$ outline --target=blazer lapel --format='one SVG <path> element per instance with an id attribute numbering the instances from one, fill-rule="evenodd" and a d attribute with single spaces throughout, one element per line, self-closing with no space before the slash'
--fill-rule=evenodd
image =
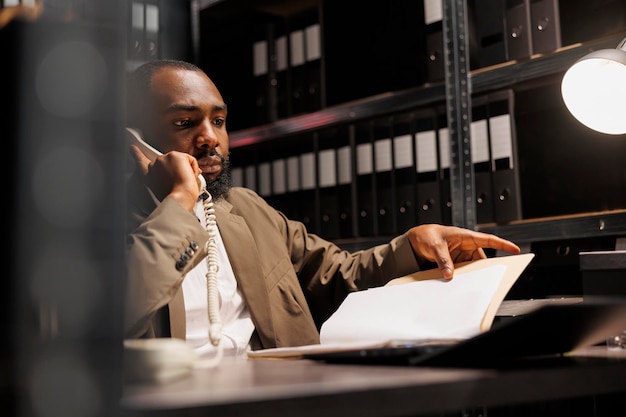
<path id="1" fill-rule="evenodd" d="M 259 267 L 260 257 L 249 229 L 242 217 L 231 213 L 232 205 L 223 199 L 215 204 L 215 210 L 218 227 L 235 276 L 256 328 L 262 341 L 270 340 L 275 343 L 275 335 L 270 308 L 270 304 L 264 276 Z"/>

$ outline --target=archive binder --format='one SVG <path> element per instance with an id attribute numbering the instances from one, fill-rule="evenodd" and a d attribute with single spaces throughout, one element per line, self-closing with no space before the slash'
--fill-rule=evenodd
<path id="1" fill-rule="evenodd" d="M 231 182 L 233 187 L 244 187 L 245 185 L 244 175 L 244 171 L 243 167 L 235 166 L 237 167 L 231 167 L 230 170 L 231 178 Z"/>
<path id="2" fill-rule="evenodd" d="M 265 14 L 255 14 L 255 21 L 250 23 L 242 22 L 245 29 L 243 33 L 250 33 L 245 39 L 250 44 L 252 63 L 252 77 L 255 93 L 254 106 L 256 113 L 255 125 L 268 123 L 287 116 L 287 105 L 285 94 L 289 88 L 287 73 L 287 40 L 285 34 L 285 24 L 284 19 Z M 238 33 L 232 37 L 237 40 L 242 35 Z M 238 84 L 236 89 L 243 90 L 242 85 Z M 241 91 L 236 91 L 237 94 L 245 94 Z"/>
<path id="3" fill-rule="evenodd" d="M 315 227 L 315 207 L 317 203 L 315 193 L 316 174 L 314 149 L 312 139 L 306 135 L 292 137 L 280 142 L 278 146 L 273 146 L 271 152 L 266 152 L 273 156 L 272 165 L 272 195 L 271 200 L 276 208 L 286 215 L 289 219 L 303 222 L 308 227 Z M 318 230 L 309 230 L 314 233 Z"/>
<path id="4" fill-rule="evenodd" d="M 270 83 L 268 77 L 268 62 L 267 41 L 263 39 L 255 42 L 253 46 L 253 52 L 254 67 L 253 71 L 255 94 L 254 104 L 256 109 L 256 122 L 261 124 L 266 123 L 270 120 L 269 107 Z"/>
<path id="5" fill-rule="evenodd" d="M 321 109 L 322 86 L 321 81 L 321 59 L 322 55 L 321 44 L 321 30 L 318 6 L 303 11 L 287 18 L 288 44 L 288 72 L 290 76 L 290 87 L 283 92 L 288 93 L 289 107 L 288 115 L 292 116 Z"/>
<path id="6" fill-rule="evenodd" d="M 393 145 L 394 167 L 395 185 L 396 191 L 395 196 L 396 200 L 395 207 L 395 211 L 397 218 L 397 229 L 396 234 L 401 234 L 417 224 L 416 207 L 416 179 L 414 140 L 414 128 L 411 114 L 397 116 L 394 118 L 393 131 Z"/>
<path id="7" fill-rule="evenodd" d="M 255 78 L 255 71 L 260 74 L 271 70 L 271 62 L 264 53 L 256 59 L 264 59 L 255 63 L 255 42 L 266 42 L 262 48 L 269 52 L 271 47 L 270 36 L 271 22 L 275 21 L 276 17 L 260 12 L 250 10 L 238 14 L 237 19 L 232 19 L 229 14 L 207 12 L 201 15 L 201 23 L 202 27 L 210 28 L 211 35 L 202 32 L 201 37 L 210 36 L 211 51 L 228 51 L 230 65 L 224 66 L 214 58 L 214 54 L 210 53 L 198 54 L 197 63 L 211 78 L 219 88 L 222 95 L 228 102 L 229 107 L 238 109 L 228 119 L 229 131 L 233 132 L 242 129 L 266 123 L 270 120 L 269 112 L 272 107 L 269 102 L 269 88 L 271 80 L 267 74 L 263 80 Z M 260 48 L 257 53 L 262 53 Z"/>
<path id="8" fill-rule="evenodd" d="M 518 220 L 522 218 L 517 151 L 516 131 L 514 113 L 514 93 L 509 89 L 493 95 L 489 104 L 489 136 L 493 176 L 493 187 L 494 221 L 498 224 L 504 224 L 514 220 Z"/>
<path id="9" fill-rule="evenodd" d="M 325 105 L 329 106 L 393 91 L 397 91 L 422 85 L 425 80 L 425 49 L 422 1 L 409 0 L 395 0 L 392 7 L 371 7 L 373 3 L 365 3 L 361 0 L 343 0 L 341 1 L 324 1 L 322 9 L 323 15 L 321 19 L 324 39 L 332 39 L 332 42 L 323 42 L 324 70 L 324 79 L 326 90 Z"/>
<path id="10" fill-rule="evenodd" d="M 291 91 L 291 115 L 295 115 L 303 113 L 306 109 L 305 102 L 305 94 L 308 76 L 306 66 L 304 30 L 303 28 L 296 26 L 290 28 L 289 37 L 289 66 L 292 80 Z"/>
<path id="11" fill-rule="evenodd" d="M 128 55 L 129 59 L 142 62 L 148 60 L 157 58 L 159 54 L 159 43 L 158 39 L 159 33 L 159 9 L 157 4 L 151 4 L 145 1 L 134 1 L 131 3 L 130 20 L 130 24 L 128 40 Z"/>
<path id="12" fill-rule="evenodd" d="M 145 41 L 144 56 L 146 60 L 152 60 L 159 57 L 160 42 L 159 41 L 159 8 L 158 4 L 145 4 Z"/>
<path id="13" fill-rule="evenodd" d="M 349 127 L 339 128 L 336 134 L 337 150 L 338 204 L 338 220 L 339 234 L 341 238 L 350 238 L 356 236 L 356 219 L 355 214 L 357 210 L 356 186 L 353 180 L 356 176 L 356 172 L 354 152 L 354 144 L 352 131 Z"/>
<path id="14" fill-rule="evenodd" d="M 504 16 L 504 8 L 501 0 L 469 0 L 467 4 L 468 6 L 468 22 L 470 29 L 470 64 L 472 69 L 480 68 L 500 63 L 506 61 L 506 52 Z"/>
<path id="15" fill-rule="evenodd" d="M 426 45 L 426 78 L 428 82 L 440 81 L 444 79 L 444 66 L 445 62 L 443 28 L 443 0 L 424 0 L 424 18 Z"/>
<path id="16" fill-rule="evenodd" d="M 306 79 L 304 86 L 304 112 L 310 112 L 318 110 L 324 107 L 323 94 L 324 89 L 323 80 L 321 75 L 322 71 L 321 65 L 322 57 L 322 38 L 321 27 L 319 19 L 319 12 L 317 7 L 306 12 L 305 27 L 304 27 Z"/>
<path id="17" fill-rule="evenodd" d="M 302 217 L 300 205 L 301 205 L 301 198 L 300 193 L 301 189 L 300 180 L 299 155 L 293 154 L 285 158 L 286 162 L 286 186 L 287 190 L 285 196 L 286 201 L 283 205 L 283 212 L 291 219 L 301 221 Z"/>
<path id="18" fill-rule="evenodd" d="M 316 218 L 316 208 L 320 206 L 316 196 L 316 172 L 315 153 L 311 151 L 302 153 L 299 157 L 300 185 L 300 190 L 298 194 L 299 217 L 301 222 L 304 223 L 309 231 L 314 232 L 318 232 Z"/>
<path id="19" fill-rule="evenodd" d="M 375 185 L 373 159 L 373 145 L 369 123 L 366 122 L 356 125 L 356 152 L 355 156 L 356 170 L 357 200 L 357 216 L 358 236 L 374 236 L 375 211 L 374 202 L 374 189 Z"/>
<path id="20" fill-rule="evenodd" d="M 292 218 L 292 216 L 298 214 L 293 211 L 290 197 L 287 191 L 287 159 L 284 157 L 277 157 L 271 161 L 271 170 L 272 192 L 271 205 L 285 214 L 287 217 Z"/>
<path id="21" fill-rule="evenodd" d="M 521 205 L 515 124 L 514 123 L 514 93 L 509 89 L 473 98 L 471 136 L 471 151 L 475 183 L 476 213 L 476 222 L 481 223 L 496 223 L 501 224 L 521 219 Z"/>
<path id="22" fill-rule="evenodd" d="M 442 211 L 442 223 L 448 225 L 452 225 L 452 203 L 450 171 L 451 164 L 450 155 L 450 147 L 451 147 L 449 130 L 447 124 L 447 115 L 442 107 L 437 110 L 436 120 L 438 160 L 439 168 Z"/>
<path id="23" fill-rule="evenodd" d="M 506 29 L 506 41 L 507 59 L 512 60 L 526 58 L 532 54 L 532 46 L 530 14 L 530 9 L 529 0 L 506 0 L 506 9 L 505 13 Z"/>
<path id="24" fill-rule="evenodd" d="M 260 161 L 257 165 L 258 189 L 258 193 L 271 204 L 273 203 L 272 198 L 272 181 L 271 172 L 272 166 L 270 161 L 264 160 L 265 161 Z"/>
<path id="25" fill-rule="evenodd" d="M 316 149 L 317 161 L 317 185 L 319 196 L 319 205 L 318 214 L 319 234 L 326 239 L 334 239 L 339 238 L 339 231 L 338 214 L 339 210 L 337 169 L 338 165 L 337 156 L 337 150 L 335 144 L 332 139 L 335 137 L 334 130 L 320 132 Z"/>
<path id="26" fill-rule="evenodd" d="M 476 219 L 477 223 L 490 223 L 494 221 L 492 180 L 490 146 L 489 144 L 487 98 L 481 98 L 483 100 L 473 99 L 471 130 L 471 156 L 474 172 L 475 185 Z"/>
<path id="27" fill-rule="evenodd" d="M 429 112 L 419 116 L 416 122 L 415 145 L 415 155 L 417 178 L 418 219 L 419 223 L 442 223 L 442 210 L 443 202 L 441 194 L 439 174 L 436 123 L 436 117 L 434 112 Z"/>
<path id="28" fill-rule="evenodd" d="M 534 54 L 552 51 L 561 47 L 561 33 L 559 9 L 559 0 L 530 0 L 530 8 L 532 31 L 532 50 Z"/>
<path id="29" fill-rule="evenodd" d="M 288 35 L 286 32 L 286 24 L 284 20 L 277 20 L 273 25 L 270 39 L 274 46 L 271 56 L 271 62 L 273 66 L 268 88 L 269 88 L 269 121 L 273 121 L 285 118 L 290 115 L 290 101 L 289 92 L 291 88 L 289 73 Z"/>
<path id="30" fill-rule="evenodd" d="M 376 229 L 375 234 L 378 236 L 389 236 L 394 235 L 396 231 L 395 210 L 395 179 L 393 175 L 393 168 L 392 141 L 391 136 L 390 123 L 388 119 L 384 119 L 375 122 L 374 131 L 374 169 L 375 173 Z"/>
<path id="31" fill-rule="evenodd" d="M 559 2 L 559 11 L 562 43 L 564 46 L 587 41 L 605 36 L 611 34 L 622 33 L 626 27 L 626 3 L 622 0 L 604 0 L 600 1 L 580 0 L 564 0 Z"/>
<path id="32" fill-rule="evenodd" d="M 253 162 L 243 167 L 244 173 L 244 186 L 258 193 L 257 180 L 257 173 L 256 166 Z"/>
<path id="33" fill-rule="evenodd" d="M 318 110 L 324 107 L 323 97 L 324 85 L 323 87 L 321 72 L 321 33 L 320 24 L 316 23 L 307 27 L 305 31 L 306 61 L 307 71 L 307 82 L 305 92 L 305 112 L 310 112 Z"/>

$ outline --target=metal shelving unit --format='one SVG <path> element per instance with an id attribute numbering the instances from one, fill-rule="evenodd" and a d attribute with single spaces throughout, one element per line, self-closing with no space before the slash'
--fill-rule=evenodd
<path id="1" fill-rule="evenodd" d="M 448 57 L 446 79 L 441 82 L 424 85 L 403 91 L 391 92 L 330 107 L 314 112 L 247 129 L 230 132 L 231 148 L 239 148 L 289 136 L 297 138 L 299 134 L 312 132 L 329 127 L 351 124 L 365 119 L 382 116 L 431 105 L 446 105 L 449 120 L 468 123 L 472 95 L 509 88 L 522 90 L 545 80 L 552 83 L 575 61 L 591 51 L 615 47 L 626 34 L 620 33 L 583 43 L 567 46 L 550 53 L 530 56 L 526 59 L 506 62 L 493 66 L 465 72 L 467 58 L 462 47 L 467 36 L 461 23 L 465 22 L 466 2 L 462 0 L 444 0 L 444 28 L 448 27 L 444 44 Z M 528 219 L 500 225 L 490 224 L 476 224 L 472 169 L 467 170 L 470 140 L 468 125 L 457 125 L 451 133 L 451 158 L 455 159 L 451 171 L 451 192 L 453 200 L 453 223 L 459 225 L 497 234 L 520 243 L 565 239 L 590 238 L 601 236 L 619 236 L 626 234 L 626 209 L 597 213 L 581 213 L 574 216 L 561 216 L 553 218 Z M 221 3 L 225 1 L 200 1 L 201 7 L 210 7 L 212 3 Z"/>
<path id="2" fill-rule="evenodd" d="M 252 128 L 230 132 L 231 147 L 235 148 L 270 140 L 281 136 L 309 132 L 320 128 L 349 123 L 367 118 L 401 111 L 416 107 L 446 101 L 445 82 L 440 82 L 402 91 L 383 94 L 331 107 L 311 113 Z M 469 77 L 472 94 L 505 88 L 544 77 L 561 74 L 571 64 L 590 51 L 607 48 L 613 48 L 626 34 L 620 34 L 598 40 L 565 48 L 550 54 L 532 57 L 523 61 L 510 61 L 499 65 L 470 72 Z"/>

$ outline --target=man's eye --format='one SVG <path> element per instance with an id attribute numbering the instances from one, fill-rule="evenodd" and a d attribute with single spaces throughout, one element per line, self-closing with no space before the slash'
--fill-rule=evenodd
<path id="1" fill-rule="evenodd" d="M 175 125 L 181 127 L 185 127 L 189 125 L 190 121 L 188 120 L 178 120 L 174 122 Z"/>
<path id="2" fill-rule="evenodd" d="M 223 119 L 215 119 L 214 122 L 215 125 L 220 126 L 224 125 L 225 124 L 225 120 Z"/>

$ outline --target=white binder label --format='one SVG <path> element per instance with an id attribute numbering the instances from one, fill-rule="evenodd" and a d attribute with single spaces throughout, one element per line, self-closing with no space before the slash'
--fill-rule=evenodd
<path id="1" fill-rule="evenodd" d="M 386 138 L 375 141 L 375 158 L 376 172 L 381 172 L 390 171 L 392 168 L 392 143 L 390 138 Z"/>
<path id="2" fill-rule="evenodd" d="M 306 57 L 307 61 L 313 61 L 321 58 L 320 37 L 320 24 L 315 24 L 310 26 L 305 29 L 306 51 Z"/>
<path id="3" fill-rule="evenodd" d="M 259 165 L 259 194 L 262 196 L 268 196 L 272 194 L 271 189 L 271 166 L 269 162 L 265 162 L 260 164 Z"/>
<path id="4" fill-rule="evenodd" d="M 434 130 L 429 131 L 424 131 L 416 133 L 416 168 L 418 173 L 431 172 L 437 171 L 437 151 L 436 134 Z"/>
<path id="5" fill-rule="evenodd" d="M 338 167 L 338 184 L 348 184 L 352 182 L 352 166 L 351 155 L 349 146 L 345 146 L 337 149 Z"/>
<path id="6" fill-rule="evenodd" d="M 300 163 L 302 183 L 302 190 L 315 189 L 315 161 L 313 153 L 307 153 L 300 156 Z"/>
<path id="7" fill-rule="evenodd" d="M 253 75 L 256 76 L 267 74 L 268 70 L 267 47 L 267 41 L 258 41 L 253 44 Z"/>
<path id="8" fill-rule="evenodd" d="M 279 159 L 272 162 L 272 183 L 273 187 L 272 189 L 274 194 L 281 194 L 285 193 L 286 189 L 286 163 L 284 159 Z"/>
<path id="9" fill-rule="evenodd" d="M 445 169 L 450 168 L 450 140 L 449 129 L 447 127 L 439 129 L 439 164 L 441 169 Z"/>
<path id="10" fill-rule="evenodd" d="M 319 174 L 319 187 L 329 187 L 337 185 L 336 164 L 336 153 L 334 149 L 328 149 L 326 150 L 322 150 L 318 152 Z"/>
<path id="11" fill-rule="evenodd" d="M 439 21 L 443 21 L 443 0 L 424 0 L 424 23 L 427 25 Z"/>
<path id="12" fill-rule="evenodd" d="M 299 164 L 299 160 L 298 156 L 294 156 L 287 158 L 287 190 L 290 192 L 296 192 L 300 190 L 300 185 Z"/>
<path id="13" fill-rule="evenodd" d="M 487 121 L 483 119 L 471 123 L 471 144 L 472 162 L 475 163 L 486 162 L 490 160 L 489 155 L 487 125 Z"/>
<path id="14" fill-rule="evenodd" d="M 365 143 L 357 145 L 356 151 L 357 165 L 357 175 L 368 174 L 373 173 L 372 148 L 371 143 Z"/>
<path id="15" fill-rule="evenodd" d="M 510 168 L 513 168 L 512 133 L 510 115 L 506 113 L 505 115 L 497 116 L 490 119 L 489 130 L 490 128 L 492 157 L 494 160 L 508 158 L 509 160 Z"/>
<path id="16" fill-rule="evenodd" d="M 413 154 L 411 144 L 411 134 L 406 134 L 394 138 L 394 145 L 395 167 L 397 169 L 411 167 L 413 163 Z"/>

